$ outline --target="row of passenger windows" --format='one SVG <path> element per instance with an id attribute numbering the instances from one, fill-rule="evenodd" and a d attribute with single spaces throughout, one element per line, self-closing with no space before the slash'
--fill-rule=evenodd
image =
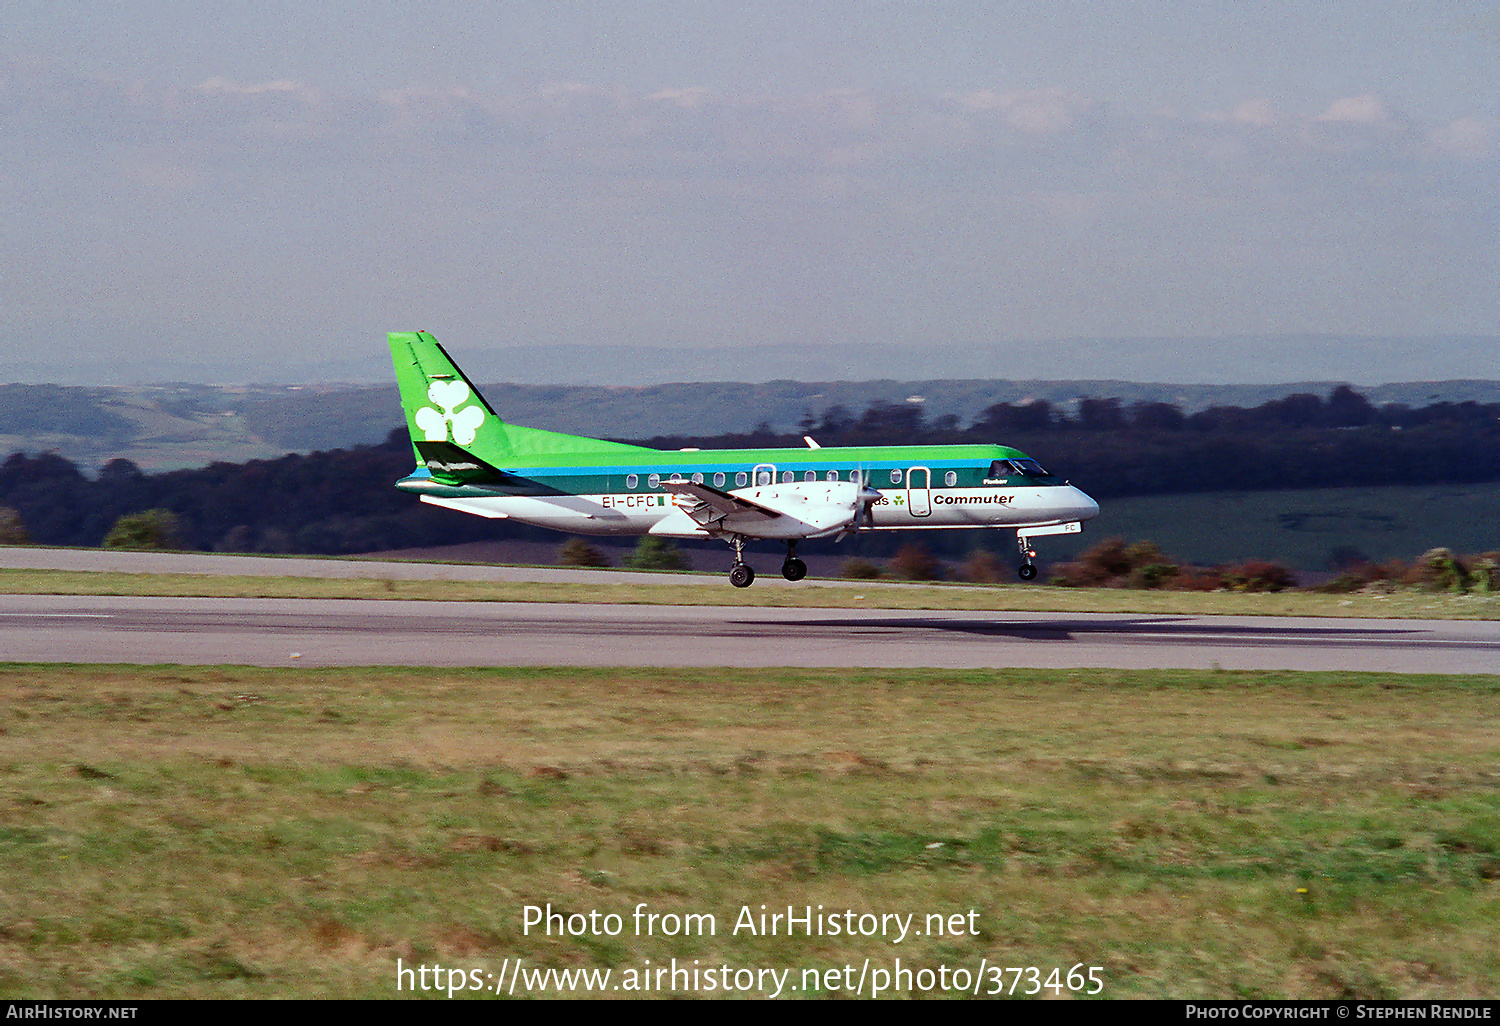
<path id="1" fill-rule="evenodd" d="M 691 473 L 690 478 L 674 473 L 667 478 L 670 483 L 684 483 L 688 480 L 698 485 L 705 484 L 705 473 Z M 756 485 L 769 485 L 773 483 L 773 472 L 766 470 L 756 470 Z M 750 482 L 750 473 L 741 471 L 734 474 L 734 487 L 747 487 Z M 728 479 L 727 473 L 717 472 L 712 475 L 712 482 L 715 487 L 726 487 Z M 903 470 L 893 468 L 889 473 L 891 483 L 900 484 L 903 479 Z M 790 483 L 798 480 L 794 471 L 783 471 L 780 475 L 781 483 Z M 957 473 L 949 470 L 944 476 L 944 483 L 950 487 L 957 485 Z M 626 476 L 626 488 L 637 489 L 639 482 L 639 475 L 631 474 Z M 661 474 L 650 474 L 647 485 L 652 488 L 661 487 Z M 802 473 L 803 482 L 812 482 L 818 480 L 818 472 L 809 470 Z M 834 482 L 840 480 L 840 471 L 830 470 L 824 476 L 825 481 Z M 861 479 L 861 471 L 849 471 L 848 478 L 849 482 L 858 483 Z"/>

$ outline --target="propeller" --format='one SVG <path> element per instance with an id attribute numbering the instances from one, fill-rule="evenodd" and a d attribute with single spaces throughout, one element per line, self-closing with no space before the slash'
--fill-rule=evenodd
<path id="1" fill-rule="evenodd" d="M 852 522 L 854 532 L 874 529 L 873 504 L 879 500 L 880 495 L 869 483 L 866 469 L 862 465 L 858 470 L 860 488 L 854 500 L 855 512 Z"/>

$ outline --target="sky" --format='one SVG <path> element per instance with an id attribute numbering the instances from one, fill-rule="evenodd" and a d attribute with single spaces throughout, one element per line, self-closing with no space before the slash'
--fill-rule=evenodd
<path id="1" fill-rule="evenodd" d="M 670 381 L 674 348 L 730 349 L 838 346 L 859 378 L 858 346 L 909 346 L 929 373 L 974 346 L 1014 348 L 992 377 L 1306 381 L 1295 347 L 1260 344 L 1280 336 L 1326 336 L 1335 378 L 1373 383 L 1431 366 L 1431 378 L 1500 378 L 1500 16 L 1494 3 L 1424 0 L 1181 2 L 734 2 L 526 3 L 89 3 L 10 0 L 0 28 L 0 314 L 14 377 L 104 383 L 174 379 L 281 381 L 382 355 L 386 330 L 431 329 L 456 353 L 517 346 L 638 346 Z M 1160 340 L 1179 337 L 1194 359 L 1176 362 Z M 573 378 L 589 381 L 590 361 L 581 354 Z"/>

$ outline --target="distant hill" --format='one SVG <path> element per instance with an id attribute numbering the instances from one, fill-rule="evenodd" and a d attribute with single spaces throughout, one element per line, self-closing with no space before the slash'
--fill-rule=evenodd
<path id="1" fill-rule="evenodd" d="M 404 423 L 394 385 L 223 386 L 186 384 L 122 387 L 99 387 L 15 384 L 0 386 L 0 451 L 54 452 L 86 468 L 96 468 L 119 456 L 146 470 L 178 469 L 379 442 Z M 507 420 L 545 429 L 620 439 L 751 432 L 763 422 L 779 433 L 796 433 L 804 420 L 815 420 L 837 405 L 856 415 L 875 403 L 918 403 L 929 422 L 946 415 L 962 426 L 974 422 L 990 405 L 1043 399 L 1069 411 L 1081 397 L 1116 398 L 1127 407 L 1136 402 L 1166 402 L 1190 413 L 1213 406 L 1251 407 L 1298 392 L 1327 396 L 1340 383 L 1327 381 L 1272 385 L 1187 385 L 1109 381 L 951 379 L 918 381 L 695 383 L 625 387 L 501 384 L 480 386 L 493 407 Z M 1418 408 L 1437 402 L 1500 403 L 1500 380 L 1458 380 L 1387 384 L 1357 389 L 1377 406 L 1395 402 Z"/>

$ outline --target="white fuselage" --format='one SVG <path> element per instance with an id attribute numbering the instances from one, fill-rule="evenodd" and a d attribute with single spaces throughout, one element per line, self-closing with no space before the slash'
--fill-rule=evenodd
<path id="1" fill-rule="evenodd" d="M 1045 527 L 1091 519 L 1100 511 L 1096 501 L 1072 485 L 961 488 L 901 487 L 879 489 L 864 528 L 882 530 Z M 684 497 L 659 490 L 607 494 L 444 498 L 423 494 L 422 501 L 486 517 L 510 519 L 571 533 L 610 535 L 656 534 L 672 537 L 707 537 L 714 534 L 689 518 L 683 508 L 688 504 Z M 851 527 L 856 515 L 852 492 L 819 481 L 749 486 L 729 493 L 784 514 L 777 518 L 725 524 L 721 531 L 763 538 L 804 538 L 837 533 Z"/>

